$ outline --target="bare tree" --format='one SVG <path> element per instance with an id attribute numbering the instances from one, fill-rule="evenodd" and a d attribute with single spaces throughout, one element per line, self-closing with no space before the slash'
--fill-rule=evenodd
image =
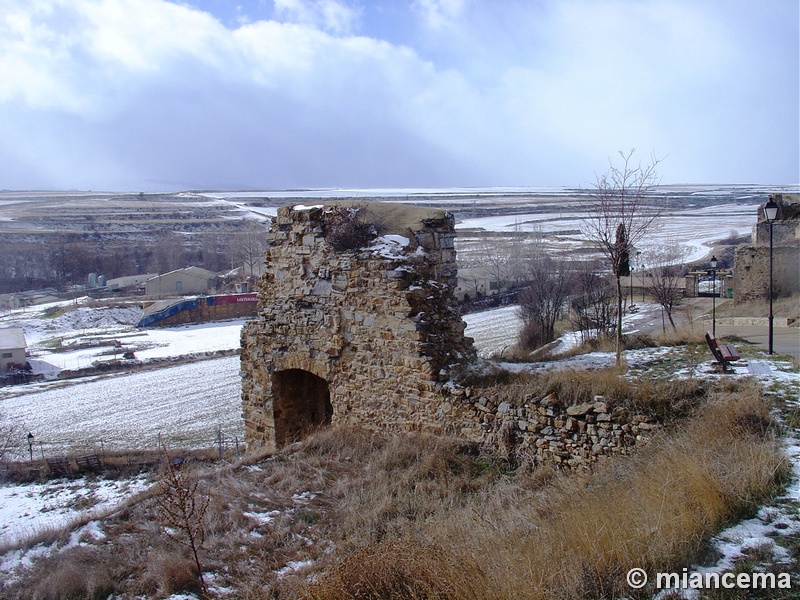
<path id="1" fill-rule="evenodd" d="M 570 318 L 574 329 L 580 332 L 582 343 L 587 341 L 592 337 L 603 337 L 609 335 L 613 332 L 616 321 L 615 302 L 612 286 L 596 264 L 588 263 L 583 265 L 576 265 L 573 276 L 574 281 L 573 292 L 570 309 Z"/>
<path id="2" fill-rule="evenodd" d="M 548 257 L 541 257 L 531 263 L 528 275 L 530 285 L 521 292 L 518 298 L 523 327 L 520 337 L 520 345 L 524 348 L 532 350 L 555 339 L 555 325 L 564 312 L 572 281 L 572 276 L 567 266 Z"/>
<path id="3" fill-rule="evenodd" d="M 255 280 L 261 271 L 259 268 L 265 260 L 264 255 L 266 248 L 266 238 L 267 228 L 264 223 L 253 221 L 249 221 L 240 232 L 236 232 L 233 242 L 232 256 L 234 261 L 238 264 L 242 265 L 245 277 L 253 277 Z"/>
<path id="4" fill-rule="evenodd" d="M 474 254 L 477 259 L 479 265 L 478 270 L 488 278 L 489 280 L 497 285 L 498 289 L 505 287 L 509 282 L 511 277 L 510 266 L 510 245 L 506 239 L 487 239 L 479 244 L 475 249 Z"/>
<path id="5" fill-rule="evenodd" d="M 163 452 L 166 461 L 166 465 L 158 483 L 159 491 L 156 501 L 165 533 L 175 541 L 186 546 L 191 550 L 198 572 L 199 579 L 203 592 L 207 592 L 198 553 L 204 542 L 205 537 L 204 520 L 210 499 L 206 496 L 198 498 L 199 479 L 192 474 L 174 467 L 168 452 L 164 447 Z"/>
<path id="6" fill-rule="evenodd" d="M 673 329 L 677 328 L 673 318 L 673 313 L 683 300 L 685 291 L 683 281 L 686 270 L 684 262 L 688 254 L 688 249 L 676 241 L 672 241 L 667 244 L 659 246 L 647 253 L 648 264 L 653 265 L 649 270 L 651 275 L 648 279 L 648 290 L 653 297 L 661 306 Z"/>
<path id="7" fill-rule="evenodd" d="M 652 156 L 650 162 L 645 165 L 634 163 L 634 149 L 627 153 L 619 152 L 622 161 L 618 167 L 611 160 L 609 170 L 596 178 L 595 189 L 591 199 L 584 205 L 587 215 L 583 222 L 584 233 L 593 242 L 604 257 L 615 278 L 617 302 L 616 347 L 616 364 L 620 365 L 622 361 L 622 311 L 624 296 L 620 278 L 630 273 L 629 259 L 632 247 L 641 241 L 652 227 L 660 211 L 660 206 L 646 203 L 647 192 L 658 183 L 656 168 L 661 161 Z"/>
<path id="8" fill-rule="evenodd" d="M 0 462 L 4 461 L 11 458 L 17 454 L 18 446 L 19 428 L 12 423 L 6 420 L 4 414 L 0 412 Z"/>

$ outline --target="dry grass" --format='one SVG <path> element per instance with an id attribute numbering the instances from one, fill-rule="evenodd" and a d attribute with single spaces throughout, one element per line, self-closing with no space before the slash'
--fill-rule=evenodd
<path id="1" fill-rule="evenodd" d="M 742 302 L 741 303 L 727 302 L 721 303 L 717 308 L 717 317 L 767 317 L 769 313 L 769 305 L 767 301 L 759 302 Z M 800 319 L 800 295 L 796 294 L 790 297 L 775 298 L 773 302 L 773 312 L 774 316 L 794 320 Z"/>
<path id="2" fill-rule="evenodd" d="M 545 487 L 497 486 L 459 512 L 439 515 L 425 527 L 432 545 L 447 549 L 434 556 L 419 553 L 413 569 L 404 563 L 395 575 L 402 581 L 406 572 L 417 570 L 426 583 L 431 572 L 437 574 L 436 586 L 428 582 L 423 594 L 417 588 L 381 593 L 371 589 L 367 598 L 449 598 L 448 590 L 456 590 L 458 598 L 590 598 L 617 597 L 631 592 L 624 584 L 624 574 L 635 565 L 650 570 L 686 564 L 701 548 L 703 541 L 723 524 L 752 510 L 758 500 L 773 491 L 782 465 L 780 448 L 768 433 L 770 426 L 767 407 L 756 390 L 746 389 L 739 392 L 714 395 L 698 416 L 673 436 L 660 440 L 635 459 L 620 461 L 605 470 L 586 477 L 558 477 Z M 386 544 L 374 544 L 340 560 L 323 580 L 309 588 L 308 595 L 314 599 L 356 598 L 360 588 L 341 577 L 338 570 L 366 555 L 372 559 L 362 560 L 360 581 L 384 581 L 396 561 L 390 549 L 417 541 L 406 534 Z M 430 564 L 439 556 L 441 564 Z"/>
<path id="3" fill-rule="evenodd" d="M 596 395 L 604 396 L 612 409 L 620 408 L 632 413 L 642 413 L 665 420 L 686 416 L 699 402 L 707 390 L 708 384 L 699 379 L 673 380 L 641 376 L 633 380 L 625 377 L 624 369 L 610 368 L 591 371 L 569 369 L 530 374 L 505 372 L 473 377 L 466 382 L 481 394 L 492 396 L 516 406 L 554 394 L 562 405 L 567 406 L 593 401 Z"/>
<path id="4" fill-rule="evenodd" d="M 207 540 L 199 555 L 214 593 L 239 598 L 305 598 L 317 600 L 353 598 L 449 599 L 454 598 L 599 598 L 630 594 L 620 577 L 632 566 L 665 568 L 685 564 L 701 549 L 704 540 L 722 525 L 751 510 L 780 481 L 781 455 L 773 437 L 768 407 L 758 387 L 730 381 L 698 398 L 705 388 L 689 390 L 694 417 L 681 422 L 639 454 L 617 460 L 591 474 L 569 476 L 546 470 L 510 472 L 504 462 L 461 442 L 419 434 L 375 434 L 349 427 L 329 427 L 273 456 L 261 456 L 222 468 L 200 464 L 200 492 L 211 497 L 204 523 Z M 32 566 L 15 581 L 0 584 L 0 596 L 9 598 L 164 597 L 179 591 L 197 591 L 197 575 L 189 556 L 159 531 L 155 499 L 146 497 L 101 522 L 106 538 L 60 551 Z M 556 374 L 535 382 L 506 379 L 509 396 L 555 389 L 576 402 L 596 393 L 652 397 L 648 403 L 663 404 L 675 391 L 675 385 L 633 386 L 614 373 Z M 284 573 L 291 561 L 309 561 Z"/>

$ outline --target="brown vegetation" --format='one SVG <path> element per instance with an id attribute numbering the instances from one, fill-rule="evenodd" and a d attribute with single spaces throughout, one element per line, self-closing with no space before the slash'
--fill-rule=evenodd
<path id="1" fill-rule="evenodd" d="M 203 523 L 206 540 L 198 554 L 211 589 L 240 598 L 535 598 L 611 597 L 627 593 L 623 576 L 630 566 L 665 569 L 686 564 L 702 549 L 704 540 L 723 525 L 752 510 L 780 484 L 783 466 L 766 403 L 758 386 L 732 380 L 716 386 L 700 384 L 629 383 L 612 373 L 574 373 L 480 383 L 506 386 L 510 395 L 553 391 L 576 402 L 596 393 L 660 410 L 672 400 L 693 418 L 678 422 L 637 455 L 612 461 L 585 475 L 566 475 L 547 469 L 512 469 L 509 463 L 463 442 L 419 434 L 373 434 L 349 427 L 329 427 L 273 456 L 257 457 L 223 468 L 197 461 L 200 494 L 210 499 Z M 105 538 L 66 548 L 31 566 L 17 581 L 3 583 L 0 593 L 7 598 L 127 597 L 164 597 L 179 590 L 201 592 L 195 562 L 180 555 L 158 526 L 156 497 L 147 494 L 101 524 Z M 63 534 L 52 547 L 67 543 L 69 534 Z"/>

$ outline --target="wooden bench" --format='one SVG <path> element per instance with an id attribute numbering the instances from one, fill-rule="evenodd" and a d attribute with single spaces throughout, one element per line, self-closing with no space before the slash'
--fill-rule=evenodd
<path id="1" fill-rule="evenodd" d="M 737 350 L 734 346 L 727 344 L 719 344 L 716 339 L 713 333 L 707 331 L 705 334 L 706 341 L 715 359 L 725 373 L 730 371 L 729 363 L 737 361 L 741 358 Z"/>
<path id="2" fill-rule="evenodd" d="M 78 456 L 75 458 L 77 465 L 79 471 L 86 471 L 97 472 L 101 470 L 101 462 L 99 456 L 96 454 L 89 454 L 91 455 Z"/>
<path id="3" fill-rule="evenodd" d="M 51 474 L 56 476 L 60 475 L 66 477 L 72 477 L 72 470 L 67 457 L 51 457 L 46 459 L 47 466 Z"/>

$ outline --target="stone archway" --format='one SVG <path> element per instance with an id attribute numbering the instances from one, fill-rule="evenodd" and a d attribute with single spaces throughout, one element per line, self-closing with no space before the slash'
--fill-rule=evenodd
<path id="1" fill-rule="evenodd" d="M 275 428 L 275 445 L 279 447 L 303 437 L 310 428 L 330 424 L 333 412 L 328 384 L 326 380 L 302 369 L 288 369 L 275 372 L 272 377 L 273 413 Z"/>

